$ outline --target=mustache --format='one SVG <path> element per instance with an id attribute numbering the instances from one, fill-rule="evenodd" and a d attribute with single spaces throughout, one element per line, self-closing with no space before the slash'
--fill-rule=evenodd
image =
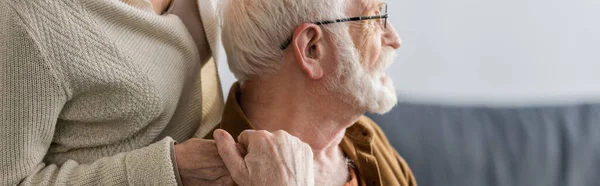
<path id="1" fill-rule="evenodd" d="M 396 50 L 394 48 L 390 47 L 384 47 L 381 52 L 374 69 L 377 71 L 384 71 L 390 67 L 393 63 L 397 56 Z"/>

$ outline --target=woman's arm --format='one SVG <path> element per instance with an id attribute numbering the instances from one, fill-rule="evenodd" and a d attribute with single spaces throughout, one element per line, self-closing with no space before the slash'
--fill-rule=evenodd
<path id="1" fill-rule="evenodd" d="M 72 160 L 67 160 L 63 165 L 45 164 L 43 160 L 52 142 L 53 137 L 56 130 L 55 126 L 62 108 L 68 99 L 60 74 L 50 61 L 46 61 L 44 52 L 38 46 L 34 36 L 27 30 L 33 28 L 22 20 L 25 15 L 19 15 L 12 3 L 16 2 L 0 1 L 0 150 L 0 185 L 140 185 L 176 185 L 176 180 L 171 157 L 173 142 L 169 137 L 147 147 L 100 159 L 88 164 L 81 164 Z"/>

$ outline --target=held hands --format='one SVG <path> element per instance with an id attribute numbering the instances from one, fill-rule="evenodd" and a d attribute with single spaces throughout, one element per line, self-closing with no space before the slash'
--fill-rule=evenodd
<path id="1" fill-rule="evenodd" d="M 216 143 L 218 152 L 228 170 L 231 177 L 238 185 L 245 186 L 274 185 L 305 186 L 314 186 L 315 179 L 313 169 L 313 155 L 310 146 L 299 139 L 282 130 L 271 133 L 266 131 L 247 130 L 241 133 L 238 137 L 238 142 L 242 144 L 247 150 L 247 154 L 240 148 L 236 148 L 236 144 L 232 136 L 225 131 L 219 129 L 213 133 Z"/>
<path id="2" fill-rule="evenodd" d="M 180 144 L 175 145 L 175 157 L 181 179 L 185 186 L 192 185 L 212 185 L 216 186 L 237 184 L 243 186 L 276 185 L 305 186 L 314 186 L 315 180 L 313 170 L 313 155 L 310 146 L 284 131 L 269 132 L 248 130 L 243 132 L 238 138 L 239 143 L 235 143 L 232 136 L 224 130 L 216 130 L 213 135 L 217 141 L 192 138 Z"/>

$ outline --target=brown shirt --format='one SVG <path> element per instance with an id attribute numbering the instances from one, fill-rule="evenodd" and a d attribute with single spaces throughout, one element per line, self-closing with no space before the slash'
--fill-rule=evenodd
<path id="1" fill-rule="evenodd" d="M 367 117 L 363 115 L 356 123 L 348 128 L 340 146 L 343 151 L 353 162 L 356 167 L 357 175 L 351 175 L 357 177 L 358 185 L 369 186 L 416 186 L 416 182 L 412 172 L 403 158 L 399 156 L 377 124 Z M 232 86 L 227 100 L 221 123 L 214 130 L 219 128 L 227 131 L 235 138 L 245 130 L 254 128 L 244 114 L 239 103 L 240 90 L 238 82 Z M 204 138 L 207 139 L 212 139 L 212 132 Z"/>

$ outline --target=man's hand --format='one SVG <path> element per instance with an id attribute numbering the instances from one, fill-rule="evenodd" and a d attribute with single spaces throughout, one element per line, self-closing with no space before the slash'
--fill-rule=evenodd
<path id="1" fill-rule="evenodd" d="M 245 146 L 247 153 L 245 156 L 236 146 L 234 140 L 230 134 L 223 130 L 216 130 L 213 134 L 217 144 L 218 152 L 223 160 L 229 171 L 232 178 L 238 185 L 245 186 L 272 185 L 301 186 L 314 186 L 315 180 L 313 166 L 313 157 L 312 150 L 308 144 L 282 130 L 272 133 L 265 131 L 246 130 L 238 136 L 238 142 Z"/>
<path id="2" fill-rule="evenodd" d="M 177 164 L 181 180 L 185 186 L 192 185 L 213 185 L 217 186 L 226 185 L 232 185 L 233 181 L 217 150 L 217 147 L 214 140 L 207 140 L 192 138 L 180 144 L 175 145 L 175 151 Z"/>

